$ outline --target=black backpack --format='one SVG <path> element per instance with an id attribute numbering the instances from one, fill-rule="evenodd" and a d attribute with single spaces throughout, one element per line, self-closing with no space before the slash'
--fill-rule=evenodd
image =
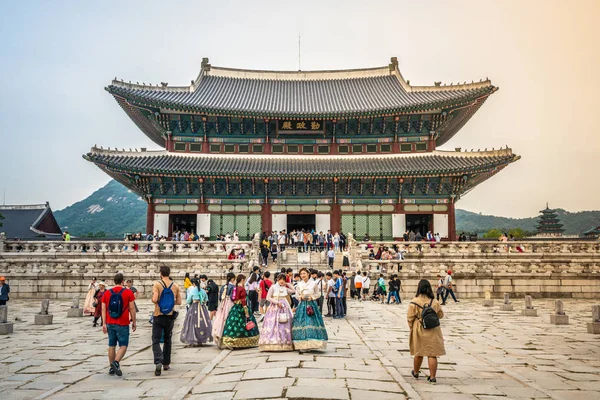
<path id="1" fill-rule="evenodd" d="M 423 328 L 426 329 L 432 329 L 436 327 L 440 326 L 440 321 L 438 316 L 436 312 L 432 307 L 433 298 L 430 303 L 422 306 L 414 302 L 411 303 L 422 309 L 421 316 L 420 320 Z"/>

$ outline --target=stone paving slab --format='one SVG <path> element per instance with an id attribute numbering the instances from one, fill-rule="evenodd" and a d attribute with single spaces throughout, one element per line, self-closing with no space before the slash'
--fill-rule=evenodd
<path id="1" fill-rule="evenodd" d="M 443 307 L 447 317 L 441 320 L 448 355 L 439 359 L 438 385 L 431 385 L 424 380 L 428 372 L 425 361 L 421 378 L 415 381 L 410 375 L 412 363 L 408 348 L 408 328 L 406 322 L 406 305 L 383 305 L 378 303 L 349 301 L 348 319 L 342 320 L 325 319 L 330 341 L 326 350 L 302 354 L 296 352 L 262 353 L 255 349 L 222 352 L 213 345 L 186 347 L 177 340 L 183 318 L 178 319 L 175 326 L 172 369 L 157 377 L 153 376 L 149 315 L 152 305 L 146 300 L 139 301 L 138 331 L 132 334 L 127 356 L 122 362 L 123 378 L 107 376 L 106 338 L 99 327 L 93 328 L 90 317 L 65 318 L 71 302 L 51 302 L 50 312 L 54 314 L 54 325 L 33 326 L 33 316 L 39 309 L 39 301 L 12 300 L 9 305 L 9 320 L 15 321 L 15 333 L 0 337 L 0 351 L 5 357 L 0 360 L 0 391 L 2 399 L 30 399 L 42 397 L 52 399 L 159 399 L 163 398 L 212 399 L 307 398 L 336 399 L 443 399 L 600 399 L 600 336 L 586 333 L 586 325 L 593 300 L 565 300 L 565 309 L 570 319 L 569 326 L 555 326 L 548 323 L 554 305 L 552 300 L 533 300 L 540 317 L 523 317 L 519 314 L 523 300 L 512 300 L 516 312 L 500 312 L 498 307 L 484 308 L 479 300 L 469 300 Z"/>

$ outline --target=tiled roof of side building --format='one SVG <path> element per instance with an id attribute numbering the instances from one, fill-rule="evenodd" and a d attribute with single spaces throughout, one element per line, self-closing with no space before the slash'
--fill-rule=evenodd
<path id="1" fill-rule="evenodd" d="M 389 66 L 358 70 L 294 72 L 256 71 L 214 67 L 205 59 L 198 77 L 190 86 L 174 87 L 163 84 L 159 86 L 132 84 L 114 80 L 107 90 L 117 97 L 122 97 L 141 106 L 145 105 L 194 112 L 279 118 L 284 117 L 348 117 L 439 109 L 469 103 L 493 93 L 497 88 L 488 80 L 477 83 L 442 86 L 411 86 L 399 73 L 396 58 Z"/>
<path id="2" fill-rule="evenodd" d="M 455 152 L 435 151 L 430 153 L 414 154 L 331 156 L 253 155 L 191 154 L 180 154 L 163 151 L 123 152 L 93 148 L 84 158 L 115 172 L 132 172 L 144 175 L 193 176 L 274 177 L 338 177 L 385 176 L 389 177 L 410 176 L 458 175 L 484 172 L 498 167 L 502 167 L 521 158 L 508 149 L 483 152 Z"/>

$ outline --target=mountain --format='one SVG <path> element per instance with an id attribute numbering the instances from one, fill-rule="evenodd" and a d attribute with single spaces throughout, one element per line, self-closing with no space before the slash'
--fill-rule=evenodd
<path id="1" fill-rule="evenodd" d="M 101 188 L 85 199 L 74 204 L 64 209 L 54 212 L 55 217 L 63 230 L 67 230 L 75 236 L 102 236 L 118 238 L 122 238 L 124 233 L 145 231 L 146 217 L 146 203 L 135 194 L 116 181 L 112 180 L 105 186 Z M 527 232 L 532 232 L 536 230 L 538 216 L 520 219 L 488 215 L 484 215 L 464 210 L 456 209 L 457 232 L 475 232 L 481 234 L 493 229 L 498 229 L 505 232 L 511 229 L 520 228 Z M 558 208 L 557 212 L 567 235 L 578 234 L 595 226 L 600 226 L 600 211 L 587 211 L 572 213 Z"/>
<path id="2" fill-rule="evenodd" d="M 145 232 L 147 204 L 138 196 L 116 181 L 112 179 L 108 184 L 96 191 L 88 197 L 62 210 L 55 211 L 54 216 L 63 230 L 68 230 L 73 236 L 89 236 L 122 238 L 124 233 L 139 232 Z"/>

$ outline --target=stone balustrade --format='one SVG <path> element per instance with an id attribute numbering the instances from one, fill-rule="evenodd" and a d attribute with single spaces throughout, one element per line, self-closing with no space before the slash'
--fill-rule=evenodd
<path id="1" fill-rule="evenodd" d="M 232 249 L 243 250 L 248 254 L 252 245 L 251 241 L 226 242 L 220 241 L 192 242 L 158 241 L 101 241 L 95 240 L 83 241 L 82 240 L 65 242 L 61 241 L 5 241 L 3 246 L 4 252 L 9 253 L 29 254 L 32 253 L 67 253 L 71 254 L 102 253 L 119 253 L 132 254 L 155 253 L 196 253 L 208 255 L 208 254 L 227 253 Z"/>
<path id="2" fill-rule="evenodd" d="M 451 269 L 455 280 L 455 292 L 461 297 L 483 297 L 488 290 L 492 297 L 500 298 L 506 293 L 515 298 L 524 296 L 545 297 L 600 298 L 600 242 L 588 241 L 528 241 L 503 243 L 499 242 L 437 242 L 432 248 L 429 242 L 380 242 L 358 243 L 349 238 L 350 270 L 370 272 L 372 279 L 381 274 L 397 273 L 403 282 L 402 294 L 409 296 L 413 294 L 420 279 L 428 279 L 435 284 L 438 273 L 443 276 Z M 186 272 L 204 274 L 222 284 L 228 271 L 248 273 L 258 263 L 259 241 L 257 237 L 251 242 L 178 242 L 82 241 L 61 242 L 53 241 L 0 241 L 0 275 L 7 277 L 11 285 L 11 298 L 33 298 L 70 299 L 76 294 L 85 294 L 92 276 L 105 281 L 110 285 L 116 272 L 122 272 L 129 279 L 133 279 L 142 297 L 148 296 L 161 265 L 171 266 L 173 278 L 181 283 Z M 381 246 L 395 247 L 406 252 L 404 260 L 369 260 L 367 244 L 374 246 L 375 252 Z M 245 249 L 246 260 L 227 260 L 230 249 Z M 278 264 L 268 264 L 271 272 L 280 269 Z M 522 246 L 523 253 L 516 251 L 516 246 Z"/>
<path id="3" fill-rule="evenodd" d="M 440 256 L 449 255 L 453 256 L 470 255 L 484 255 L 493 254 L 499 257 L 517 257 L 522 254 L 579 254 L 600 255 L 600 241 L 556 241 L 518 241 L 502 242 L 492 241 L 470 242 L 441 242 L 437 243 L 427 242 L 362 242 L 355 244 L 361 252 L 361 256 L 366 255 L 368 258 L 369 246 L 376 251 L 380 247 L 387 247 L 391 249 L 395 246 L 400 251 L 405 251 L 407 256 L 418 255 L 429 256 L 436 255 Z"/>

